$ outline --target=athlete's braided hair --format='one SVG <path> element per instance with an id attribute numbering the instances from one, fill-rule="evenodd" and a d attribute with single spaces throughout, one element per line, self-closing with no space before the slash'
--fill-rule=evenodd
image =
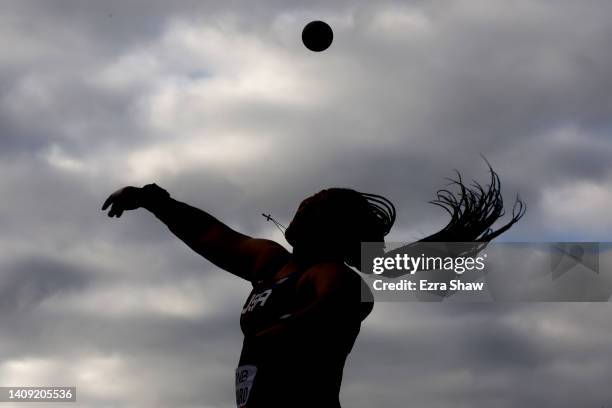
<path id="1" fill-rule="evenodd" d="M 380 230 L 383 236 L 386 236 L 390 231 L 396 219 L 396 212 L 395 207 L 391 201 L 380 195 L 368 193 L 358 193 L 366 200 L 371 211 L 375 218 L 379 219 Z"/>
<path id="2" fill-rule="evenodd" d="M 438 190 L 436 199 L 429 202 L 443 208 L 451 217 L 447 225 L 439 231 L 416 242 L 471 242 L 478 243 L 470 251 L 480 250 L 488 242 L 506 231 L 524 215 L 526 206 L 517 194 L 510 221 L 495 231 L 492 226 L 504 213 L 499 177 L 483 156 L 489 168 L 491 179 L 490 183 L 486 188 L 474 181 L 470 186 L 466 186 L 459 171 L 456 179 L 450 179 L 450 184 L 458 187 L 459 192 L 455 193 L 447 188 Z M 361 242 L 379 242 L 384 244 L 384 238 L 390 231 L 396 219 L 396 208 L 390 200 L 380 195 L 361 192 L 346 188 L 330 188 L 317 193 L 325 197 L 325 211 L 318 213 L 317 218 L 311 221 L 323 226 L 332 227 L 327 231 L 320 231 L 329 237 L 341 252 L 347 264 L 360 268 Z M 388 253 L 405 250 L 413 243 Z M 385 248 L 381 244 L 381 252 Z M 283 226 L 274 220 L 275 224 Z M 263 215 L 270 219 L 269 215 Z"/>
<path id="3" fill-rule="evenodd" d="M 458 186 L 458 194 L 446 188 L 437 191 L 436 199 L 429 202 L 444 209 L 451 217 L 447 225 L 439 231 L 410 244 L 389 251 L 384 255 L 392 257 L 396 254 L 408 254 L 415 251 L 422 254 L 428 247 L 419 244 L 423 242 L 448 242 L 463 243 L 467 245 L 456 245 L 448 247 L 446 255 L 456 257 L 474 256 L 484 249 L 489 242 L 509 229 L 525 214 L 526 206 L 517 193 L 512 209 L 512 215 L 511 220 L 496 230 L 492 228 L 493 224 L 504 215 L 503 201 L 501 193 L 501 184 L 498 176 L 484 156 L 483 157 L 490 171 L 490 184 L 485 188 L 474 180 L 470 186 L 465 185 L 460 173 L 456 171 L 457 179 L 450 178 L 450 185 Z M 387 271 L 383 276 L 392 277 L 401 276 L 405 272 Z"/>
<path id="4" fill-rule="evenodd" d="M 467 255 L 476 253 L 484 248 L 486 244 L 509 229 L 525 214 L 526 206 L 517 194 L 512 209 L 512 217 L 508 222 L 496 230 L 492 228 L 493 224 L 505 214 L 499 177 L 483 155 L 490 172 L 490 183 L 486 188 L 474 180 L 470 186 L 466 186 L 460 173 L 456 171 L 457 179 L 450 178 L 450 185 L 458 187 L 458 193 L 452 191 L 448 188 L 438 190 L 436 196 L 430 203 L 441 207 L 451 216 L 448 224 L 438 232 L 422 238 L 418 242 L 471 242 L 475 244 L 466 246 L 464 253 L 455 255 Z M 387 199 L 379 195 L 364 193 L 357 193 L 366 200 L 370 216 L 361 221 L 363 225 L 360 236 L 361 242 L 384 242 L 384 238 L 389 232 L 394 223 L 396 214 L 394 205 Z M 360 262 L 356 254 L 352 253 L 347 260 L 350 265 L 358 267 Z M 414 243 L 387 253 L 391 255 L 405 251 Z"/>
<path id="5" fill-rule="evenodd" d="M 490 183 L 486 190 L 478 182 L 473 181 L 470 188 L 464 184 L 460 173 L 456 171 L 457 179 L 449 178 L 450 184 L 459 187 L 459 196 L 447 189 L 437 190 L 437 198 L 430 203 L 441 207 L 450 214 L 451 218 L 447 226 L 438 232 L 418 241 L 423 242 L 488 242 L 506 231 L 520 219 L 525 214 L 526 206 L 517 194 L 512 210 L 512 219 L 496 231 L 491 228 L 494 223 L 504 215 L 503 201 L 501 193 L 501 185 L 498 174 L 494 171 L 489 162 L 483 157 L 490 171 Z"/>

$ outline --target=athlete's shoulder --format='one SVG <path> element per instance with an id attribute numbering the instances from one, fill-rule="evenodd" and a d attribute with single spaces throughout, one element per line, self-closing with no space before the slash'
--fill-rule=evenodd
<path id="1" fill-rule="evenodd" d="M 369 315 L 373 308 L 373 304 L 367 284 L 357 272 L 343 263 L 334 262 L 319 264 L 306 272 L 310 275 L 305 278 L 310 280 L 314 285 L 319 296 L 323 296 L 335 300 L 332 303 L 337 305 L 344 313 L 353 312 L 358 321 L 362 321 Z"/>
<path id="2" fill-rule="evenodd" d="M 272 278 L 289 260 L 290 254 L 284 247 L 275 241 L 264 239 L 253 239 L 252 245 L 256 247 L 258 255 L 254 267 L 253 273 L 251 279 L 253 281 L 264 280 Z"/>
<path id="3" fill-rule="evenodd" d="M 313 282 L 321 289 L 324 289 L 332 291 L 345 291 L 360 287 L 361 281 L 361 277 L 353 270 L 345 264 L 340 262 L 322 262 L 312 266 L 304 272 L 303 279 Z"/>

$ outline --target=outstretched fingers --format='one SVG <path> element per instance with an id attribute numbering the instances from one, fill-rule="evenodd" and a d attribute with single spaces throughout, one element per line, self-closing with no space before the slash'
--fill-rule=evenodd
<path id="1" fill-rule="evenodd" d="M 114 195 L 110 195 L 105 201 L 101 209 L 102 211 L 106 210 L 109 206 L 110 205 L 113 203 L 114 199 Z"/>
<path id="2" fill-rule="evenodd" d="M 122 206 L 116 201 L 112 204 L 110 211 L 108 212 L 108 216 L 111 217 L 115 217 L 119 218 L 122 214 L 124 210 Z"/>
<path id="3" fill-rule="evenodd" d="M 122 216 L 124 209 L 119 206 L 115 204 L 115 206 L 114 204 L 110 213 L 109 211 L 109 216 L 114 216 L 118 218 Z"/>
<path id="4" fill-rule="evenodd" d="M 102 207 L 103 211 L 110 207 L 110 209 L 108 213 L 108 217 L 115 217 L 119 218 L 124 211 L 124 207 L 121 203 L 121 197 L 114 193 L 110 196 L 107 199 L 104 203 Z"/>

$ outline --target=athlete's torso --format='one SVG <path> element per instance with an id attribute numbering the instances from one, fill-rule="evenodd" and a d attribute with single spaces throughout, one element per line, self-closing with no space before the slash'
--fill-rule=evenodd
<path id="1" fill-rule="evenodd" d="M 296 270 L 280 278 L 253 282 L 253 289 L 242 309 L 240 323 L 244 336 L 243 347 L 236 375 L 236 393 L 238 406 L 252 408 L 277 406 L 290 407 L 340 407 L 338 397 L 345 360 L 353 345 L 360 328 L 360 322 L 371 309 L 371 305 L 355 302 L 356 308 L 354 315 L 332 320 L 321 317 L 313 321 L 305 320 L 291 320 L 292 315 L 311 300 L 308 285 L 304 283 L 303 271 Z M 262 330 L 286 322 L 283 332 L 277 335 L 259 336 L 254 335 Z M 354 295 L 359 298 L 360 293 Z"/>

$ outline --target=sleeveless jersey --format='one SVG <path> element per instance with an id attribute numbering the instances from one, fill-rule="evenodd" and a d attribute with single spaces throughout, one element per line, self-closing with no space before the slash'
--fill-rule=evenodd
<path id="1" fill-rule="evenodd" d="M 297 271 L 274 282 L 257 281 L 253 285 L 253 289 L 246 301 L 241 313 L 240 323 L 244 338 L 242 351 L 236 373 L 236 399 L 238 408 L 252 408 L 282 406 L 291 407 L 322 406 L 333 408 L 340 408 L 338 397 L 344 363 L 359 331 L 359 320 L 349 324 L 338 322 L 332 326 L 324 322 L 305 324 L 298 323 L 287 326 L 280 335 L 258 337 L 254 335 L 261 330 L 291 319 L 292 314 L 300 307 L 296 285 L 301 273 Z"/>

